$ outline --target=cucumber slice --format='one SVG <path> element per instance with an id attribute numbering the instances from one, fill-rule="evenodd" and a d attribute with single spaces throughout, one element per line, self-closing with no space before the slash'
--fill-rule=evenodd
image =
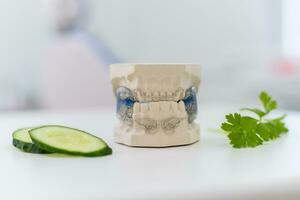
<path id="1" fill-rule="evenodd" d="M 28 131 L 33 128 L 21 128 L 23 129 L 19 129 L 13 132 L 13 145 L 17 148 L 25 152 L 32 153 L 38 153 L 42 154 L 47 153 L 51 153 L 38 147 L 37 145 L 33 144 L 32 140 L 31 139 Z"/>
<path id="2" fill-rule="evenodd" d="M 81 130 L 76 129 L 68 127 L 61 126 L 55 125 L 46 125 L 48 126 L 43 126 L 29 130 L 30 137 L 37 146 L 50 152 L 70 154 L 72 155 L 93 156 L 102 156 L 112 154 L 112 150 L 102 139 Z"/>

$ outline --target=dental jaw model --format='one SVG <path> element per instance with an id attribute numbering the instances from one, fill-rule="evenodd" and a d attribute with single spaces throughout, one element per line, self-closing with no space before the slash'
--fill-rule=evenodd
<path id="1" fill-rule="evenodd" d="M 200 128 L 194 121 L 197 115 L 197 97 L 196 97 L 200 82 L 200 66 L 193 64 L 115 64 L 110 66 L 110 72 L 113 89 L 116 98 L 117 108 L 117 113 L 120 123 L 115 127 L 114 134 L 115 141 L 129 146 L 152 147 L 161 147 L 182 145 L 191 144 L 199 140 Z"/>

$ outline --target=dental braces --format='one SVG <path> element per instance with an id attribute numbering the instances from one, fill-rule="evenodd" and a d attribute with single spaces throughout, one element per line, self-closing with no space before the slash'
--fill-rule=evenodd
<path id="1" fill-rule="evenodd" d="M 117 100 L 117 110 L 118 118 L 123 121 L 130 125 L 132 124 L 133 104 L 136 102 L 138 102 L 134 96 L 134 92 L 132 92 L 129 88 L 123 87 L 119 87 L 116 92 Z M 184 102 L 186 111 L 188 115 L 188 122 L 191 123 L 196 119 L 198 107 L 197 106 L 197 97 L 196 99 L 197 88 L 193 86 L 192 86 L 185 91 L 185 95 L 183 99 L 181 100 Z M 179 89 L 174 93 L 179 93 L 184 89 Z M 144 127 L 149 130 L 153 128 L 151 127 L 147 128 L 144 122 Z M 145 103 L 147 102 L 143 102 L 141 103 Z M 139 89 L 135 90 L 136 91 Z"/>

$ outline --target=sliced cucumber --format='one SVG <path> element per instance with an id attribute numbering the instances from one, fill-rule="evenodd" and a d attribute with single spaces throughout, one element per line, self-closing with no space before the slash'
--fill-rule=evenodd
<path id="1" fill-rule="evenodd" d="M 17 148 L 25 152 L 34 153 L 51 153 L 47 151 L 38 147 L 35 143 L 34 145 L 33 143 L 30 136 L 28 131 L 33 128 L 21 128 L 23 129 L 19 129 L 13 132 L 13 145 Z"/>
<path id="2" fill-rule="evenodd" d="M 50 152 L 72 154 L 72 155 L 93 156 L 102 156 L 112 154 L 112 150 L 102 139 L 80 130 L 68 127 L 61 126 L 55 125 L 46 125 L 48 126 L 43 126 L 29 130 L 30 137 L 37 146 Z"/>

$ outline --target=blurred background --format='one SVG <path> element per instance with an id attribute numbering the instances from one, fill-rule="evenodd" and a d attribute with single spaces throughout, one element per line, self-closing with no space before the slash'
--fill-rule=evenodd
<path id="1" fill-rule="evenodd" d="M 119 62 L 193 62 L 203 64 L 203 80 L 200 92 L 200 99 L 203 103 L 222 102 L 246 104 L 256 102 L 258 93 L 262 90 L 266 90 L 279 101 L 282 108 L 300 110 L 300 37 L 300 1 L 294 0 L 186 0 L 46 0 L 39 1 L 33 0 L 21 1 L 17 0 L 0 0 L 0 28 L 1 32 L 0 43 L 0 110 L 49 109 L 67 109 L 92 107 L 111 106 L 113 97 L 109 80 L 109 64 Z"/>

